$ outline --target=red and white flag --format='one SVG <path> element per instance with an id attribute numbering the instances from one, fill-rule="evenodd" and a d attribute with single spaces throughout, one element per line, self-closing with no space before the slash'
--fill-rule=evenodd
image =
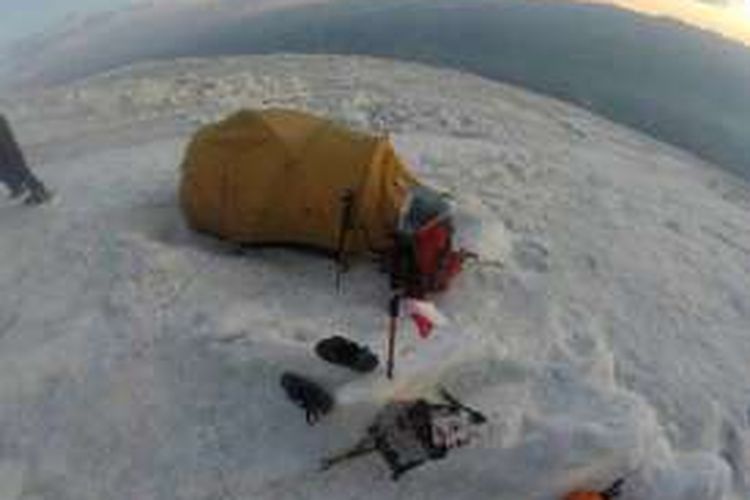
<path id="1" fill-rule="evenodd" d="M 405 314 L 409 316 L 414 322 L 417 328 L 418 333 L 421 338 L 428 338 L 435 327 L 447 324 L 448 320 L 436 307 L 433 303 L 416 299 L 408 298 L 404 300 L 404 308 Z"/>

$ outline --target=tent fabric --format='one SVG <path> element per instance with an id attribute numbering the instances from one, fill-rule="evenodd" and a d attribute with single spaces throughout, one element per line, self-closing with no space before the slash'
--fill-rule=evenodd
<path id="1" fill-rule="evenodd" d="M 329 120 L 301 112 L 281 109 L 263 110 L 242 110 L 220 122 L 203 127 L 192 138 L 183 161 L 180 200 L 187 221 L 194 229 L 240 243 L 257 244 L 297 244 L 335 252 L 339 245 L 344 194 L 353 193 L 352 226 L 345 239 L 345 252 L 379 251 L 389 248 L 407 191 L 418 181 L 399 159 L 387 138 L 357 132 Z"/>

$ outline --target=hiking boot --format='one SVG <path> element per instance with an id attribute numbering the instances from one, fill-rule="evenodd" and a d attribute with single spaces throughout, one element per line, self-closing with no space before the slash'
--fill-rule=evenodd
<path id="1" fill-rule="evenodd" d="M 26 192 L 24 188 L 21 186 L 15 186 L 8 188 L 10 189 L 9 198 L 12 199 L 16 199 Z"/>
<path id="2" fill-rule="evenodd" d="M 334 405 L 334 399 L 328 392 L 315 382 L 300 375 L 290 372 L 284 372 L 281 377 L 281 384 L 290 400 L 305 411 L 306 421 L 311 425 L 315 424 L 322 416 L 330 412 Z"/>
<path id="3" fill-rule="evenodd" d="M 23 203 L 27 205 L 39 205 L 48 202 L 52 198 L 52 194 L 45 188 L 39 189 L 31 189 L 27 197 L 25 198 Z"/>
<path id="4" fill-rule="evenodd" d="M 315 347 L 316 354 L 324 360 L 333 364 L 344 366 L 358 372 L 365 373 L 373 371 L 378 365 L 378 358 L 365 346 L 361 346 L 355 342 L 340 336 L 332 336 L 318 342 Z"/>

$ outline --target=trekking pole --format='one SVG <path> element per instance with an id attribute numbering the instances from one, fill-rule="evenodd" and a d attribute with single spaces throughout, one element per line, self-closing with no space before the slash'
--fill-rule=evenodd
<path id="1" fill-rule="evenodd" d="M 341 215 L 339 231 L 339 238 L 337 248 L 337 258 L 336 289 L 340 292 L 342 274 L 347 270 L 348 266 L 346 259 L 346 255 L 347 237 L 352 225 L 353 206 L 354 198 L 354 193 L 352 189 L 346 189 L 341 197 Z"/>
<path id="2" fill-rule="evenodd" d="M 388 380 L 393 378 L 394 362 L 396 336 L 398 324 L 398 320 L 400 309 L 400 294 L 394 294 L 391 298 L 389 305 L 389 324 L 388 333 L 387 356 L 387 370 L 386 372 Z"/>

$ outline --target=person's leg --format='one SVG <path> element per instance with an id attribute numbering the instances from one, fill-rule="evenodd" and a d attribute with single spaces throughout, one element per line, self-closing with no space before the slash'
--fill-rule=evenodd
<path id="1" fill-rule="evenodd" d="M 9 196 L 12 198 L 16 198 L 26 192 L 26 187 L 24 183 L 24 177 L 19 169 L 12 165 L 4 164 L 6 165 L 0 165 L 0 181 L 6 186 L 10 193 Z"/>

